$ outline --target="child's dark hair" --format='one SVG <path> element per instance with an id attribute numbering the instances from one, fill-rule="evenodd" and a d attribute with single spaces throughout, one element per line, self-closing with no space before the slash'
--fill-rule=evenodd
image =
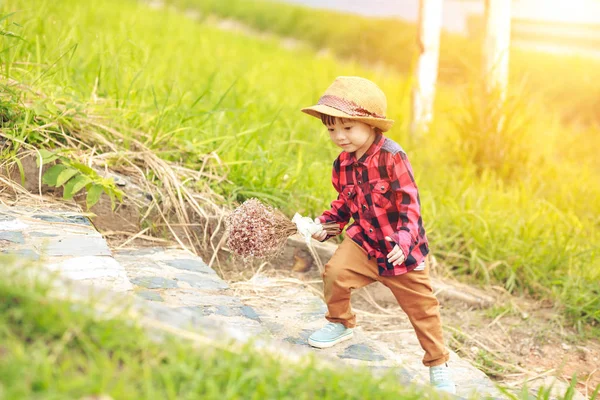
<path id="1" fill-rule="evenodd" d="M 330 125 L 334 125 L 336 121 L 338 119 L 341 123 L 345 123 L 347 121 L 353 121 L 352 119 L 348 119 L 341 117 L 337 117 L 321 113 L 321 115 L 320 113 L 322 123 L 327 126 Z M 382 134 L 382 130 L 379 128 L 375 127 L 375 132 L 378 134 Z"/>

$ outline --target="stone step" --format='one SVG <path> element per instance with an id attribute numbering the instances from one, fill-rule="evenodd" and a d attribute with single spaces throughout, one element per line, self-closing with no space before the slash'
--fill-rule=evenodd
<path id="1" fill-rule="evenodd" d="M 159 302 L 175 310 L 185 310 L 199 319 L 219 322 L 230 326 L 236 329 L 256 335 L 266 333 L 255 311 L 234 296 L 228 284 L 224 281 L 198 257 L 185 251 L 177 249 L 151 248 L 115 250 L 113 256 L 124 268 L 135 293 L 139 296 L 153 302 Z"/>
<path id="2" fill-rule="evenodd" d="M 41 262 L 46 268 L 70 279 L 101 286 L 120 292 L 132 290 L 133 287 L 128 278 L 123 267 L 111 256 L 111 252 L 106 242 L 84 215 L 64 210 L 53 210 L 25 207 L 7 207 L 0 205 L 0 251 L 5 254 L 12 255 L 18 258 Z"/>

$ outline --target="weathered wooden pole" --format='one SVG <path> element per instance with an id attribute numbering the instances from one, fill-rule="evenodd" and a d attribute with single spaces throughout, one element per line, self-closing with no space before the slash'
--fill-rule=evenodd
<path id="1" fill-rule="evenodd" d="M 412 93 L 412 110 L 411 133 L 415 135 L 422 133 L 426 133 L 433 118 L 433 107 L 438 70 L 439 51 L 443 4 L 443 0 L 420 0 L 419 19 L 418 38 L 417 42 L 419 47 L 420 53 L 418 61 Z"/>
<path id="2" fill-rule="evenodd" d="M 485 16 L 486 24 L 486 32 L 483 51 L 483 70 L 486 89 L 488 93 L 495 93 L 499 94 L 501 100 L 505 99 L 507 84 L 508 86 L 509 64 L 510 36 L 511 32 L 511 0 L 486 0 Z"/>

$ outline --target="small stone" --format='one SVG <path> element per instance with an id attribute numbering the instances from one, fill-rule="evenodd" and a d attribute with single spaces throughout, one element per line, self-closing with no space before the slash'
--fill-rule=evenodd
<path id="1" fill-rule="evenodd" d="M 91 226 L 91 223 L 87 217 L 80 215 L 72 215 L 50 214 L 38 214 L 31 217 L 37 219 L 47 222 L 69 223 L 73 224 Z"/>
<path id="2" fill-rule="evenodd" d="M 261 321 L 258 315 L 252 307 L 248 306 L 242 306 L 241 309 L 241 313 L 248 318 L 255 320 L 260 322 Z"/>
<path id="3" fill-rule="evenodd" d="M 571 346 L 565 343 L 561 343 L 561 346 L 563 350 L 567 351 L 571 349 Z"/>
<path id="4" fill-rule="evenodd" d="M 200 272 L 202 273 L 217 274 L 200 259 L 174 259 L 176 260 L 162 261 L 166 264 L 172 267 L 179 269 L 191 271 Z"/>
<path id="5" fill-rule="evenodd" d="M 141 291 L 137 292 L 137 295 L 147 300 L 152 301 L 164 302 L 164 300 L 160 295 L 160 294 L 154 291 L 146 290 L 148 291 Z"/>
<path id="6" fill-rule="evenodd" d="M 197 306 L 193 308 L 195 308 L 199 311 L 196 312 L 199 313 L 204 316 L 207 316 L 215 314 L 217 311 L 216 307 L 212 306 Z"/>
<path id="7" fill-rule="evenodd" d="M 159 277 L 147 276 L 145 277 L 140 277 L 130 280 L 133 284 L 144 287 L 150 289 L 156 289 L 163 288 L 161 289 L 177 288 L 178 286 L 176 281 Z"/>
<path id="8" fill-rule="evenodd" d="M 73 215 L 74 216 L 70 216 L 66 217 L 68 222 L 71 223 L 75 224 L 88 226 L 92 226 L 91 223 L 88 218 L 83 216 Z"/>
<path id="9" fill-rule="evenodd" d="M 241 311 L 239 307 L 230 307 L 222 305 L 218 305 L 217 304 L 215 313 L 219 315 L 225 316 L 229 317 L 240 316 L 242 315 Z"/>
<path id="10" fill-rule="evenodd" d="M 0 240 L 3 240 L 8 241 L 14 243 L 23 244 L 26 242 L 22 233 L 17 231 L 0 231 Z"/>
<path id="11" fill-rule="evenodd" d="M 33 215 L 32 218 L 38 219 L 47 222 L 56 222 L 63 223 L 68 221 L 63 217 L 58 215 Z"/>
<path id="12" fill-rule="evenodd" d="M 343 354 L 338 355 L 339 358 L 348 359 L 355 359 L 365 361 L 381 361 L 385 360 L 385 357 L 381 355 L 376 353 L 368 346 L 361 344 L 354 344 L 349 346 L 345 349 Z"/>

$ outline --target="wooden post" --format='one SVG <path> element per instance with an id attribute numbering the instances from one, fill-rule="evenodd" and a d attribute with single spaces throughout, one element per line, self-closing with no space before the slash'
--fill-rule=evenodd
<path id="1" fill-rule="evenodd" d="M 438 70 L 439 50 L 441 26 L 442 18 L 443 0 L 420 0 L 418 39 L 418 44 L 420 52 L 412 94 L 412 110 L 411 133 L 414 135 L 427 132 L 429 128 L 429 125 L 433 118 L 433 107 Z"/>
<path id="2" fill-rule="evenodd" d="M 484 57 L 483 64 L 484 80 L 488 93 L 496 92 L 500 97 L 501 101 L 505 99 L 506 89 L 508 82 L 510 41 L 511 25 L 511 0 L 486 0 L 485 18 L 486 22 L 486 33 L 483 52 Z"/>

